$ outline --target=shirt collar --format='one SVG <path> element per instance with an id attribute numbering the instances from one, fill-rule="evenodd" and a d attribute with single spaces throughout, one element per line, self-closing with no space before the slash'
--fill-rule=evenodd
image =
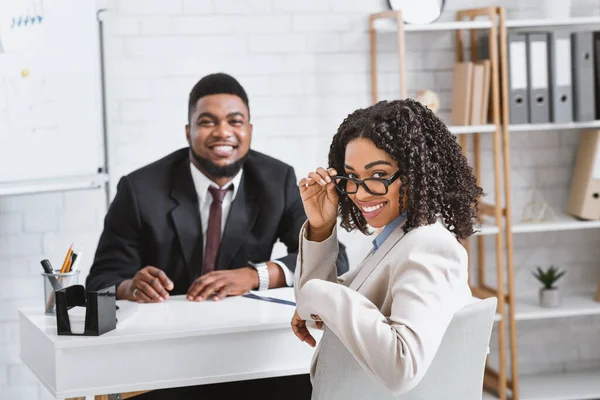
<path id="1" fill-rule="evenodd" d="M 395 229 L 405 220 L 407 216 L 406 211 L 404 213 L 397 217 L 392 221 L 385 226 L 377 237 L 373 241 L 373 245 L 376 251 Z"/>
<path id="2" fill-rule="evenodd" d="M 220 187 L 212 181 L 190 162 L 190 169 L 192 178 L 197 195 L 198 196 L 199 204 L 203 204 L 207 200 L 208 190 L 209 187 L 212 186 L 216 188 Z M 226 189 L 233 185 L 233 194 L 232 198 L 234 200 L 240 185 L 242 174 L 243 169 L 239 169 L 241 170 L 233 177 L 233 179 L 219 189 Z"/>

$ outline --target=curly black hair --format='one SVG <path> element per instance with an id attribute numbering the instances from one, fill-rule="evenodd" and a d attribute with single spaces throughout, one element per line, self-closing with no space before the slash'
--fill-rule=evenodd
<path id="1" fill-rule="evenodd" d="M 483 191 L 477 184 L 477 180 L 455 137 L 441 120 L 429 109 L 415 100 L 406 99 L 393 101 L 381 101 L 369 107 L 356 110 L 343 121 L 333 139 L 329 154 L 329 167 L 337 170 L 339 175 L 343 173 L 346 146 L 352 140 L 358 138 L 368 138 L 379 148 L 386 152 L 397 162 L 402 175 L 403 184 L 400 190 L 400 203 L 402 208 L 404 196 L 407 195 L 407 220 L 403 227 L 405 232 L 420 226 L 431 224 L 441 215 L 448 229 L 455 234 L 458 239 L 466 239 L 474 233 L 474 223 L 479 221 L 478 198 L 483 195 Z M 340 195 L 339 210 L 342 221 L 341 226 L 348 231 L 358 229 L 365 234 L 369 234 L 367 222 L 360 210 L 347 195 Z"/>

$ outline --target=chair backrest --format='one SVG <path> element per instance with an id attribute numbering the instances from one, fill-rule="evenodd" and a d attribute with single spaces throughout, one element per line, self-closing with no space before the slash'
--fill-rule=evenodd
<path id="1" fill-rule="evenodd" d="M 481 400 L 485 365 L 497 303 L 496 297 L 483 300 L 475 300 L 456 313 L 446 331 L 439 348 L 430 366 L 422 380 L 410 391 L 396 397 L 366 373 L 351 354 L 333 333 L 326 329 L 322 337 L 313 386 L 313 400 L 359 399 L 364 400 L 419 400 L 444 399 Z"/>

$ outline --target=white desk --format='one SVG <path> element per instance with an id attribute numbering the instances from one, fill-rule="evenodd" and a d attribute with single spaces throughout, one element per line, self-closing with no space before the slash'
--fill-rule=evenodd
<path id="1" fill-rule="evenodd" d="M 239 297 L 227 298 L 219 302 L 208 301 L 199 303 L 188 302 L 183 296 L 176 296 L 161 304 L 124 304 L 136 308 L 133 313 L 118 323 L 116 329 L 99 337 L 60 336 L 56 335 L 56 318 L 43 315 L 42 307 L 19 310 L 21 359 L 57 399 L 91 395 L 127 392 L 308 373 L 314 349 L 298 340 L 291 330 L 290 323 L 294 310 L 293 306 Z M 289 287 L 256 294 L 293 300 L 293 290 Z"/>

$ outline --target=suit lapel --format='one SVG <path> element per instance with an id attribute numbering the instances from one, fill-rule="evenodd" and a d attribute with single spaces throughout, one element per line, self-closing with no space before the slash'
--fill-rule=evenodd
<path id="1" fill-rule="evenodd" d="M 202 245 L 203 241 L 198 200 L 191 175 L 189 163 L 184 161 L 176 169 L 174 182 L 170 197 L 178 204 L 171 210 L 170 214 L 182 252 L 184 261 L 190 275 L 191 281 L 201 272 L 203 250 Z"/>
<path id="2" fill-rule="evenodd" d="M 240 187 L 232 204 L 229 213 L 223 234 L 217 260 L 217 269 L 228 269 L 232 261 L 244 242 L 247 241 L 248 234 L 254 223 L 258 214 L 258 206 L 256 203 L 256 191 L 253 186 L 251 177 L 245 170 L 240 181 Z"/>
<path id="3" fill-rule="evenodd" d="M 404 235 L 404 231 L 402 229 L 404 222 L 396 228 L 384 242 L 380 248 L 364 260 L 357 275 L 348 288 L 358 290 L 375 269 L 377 266 L 396 244 Z"/>

